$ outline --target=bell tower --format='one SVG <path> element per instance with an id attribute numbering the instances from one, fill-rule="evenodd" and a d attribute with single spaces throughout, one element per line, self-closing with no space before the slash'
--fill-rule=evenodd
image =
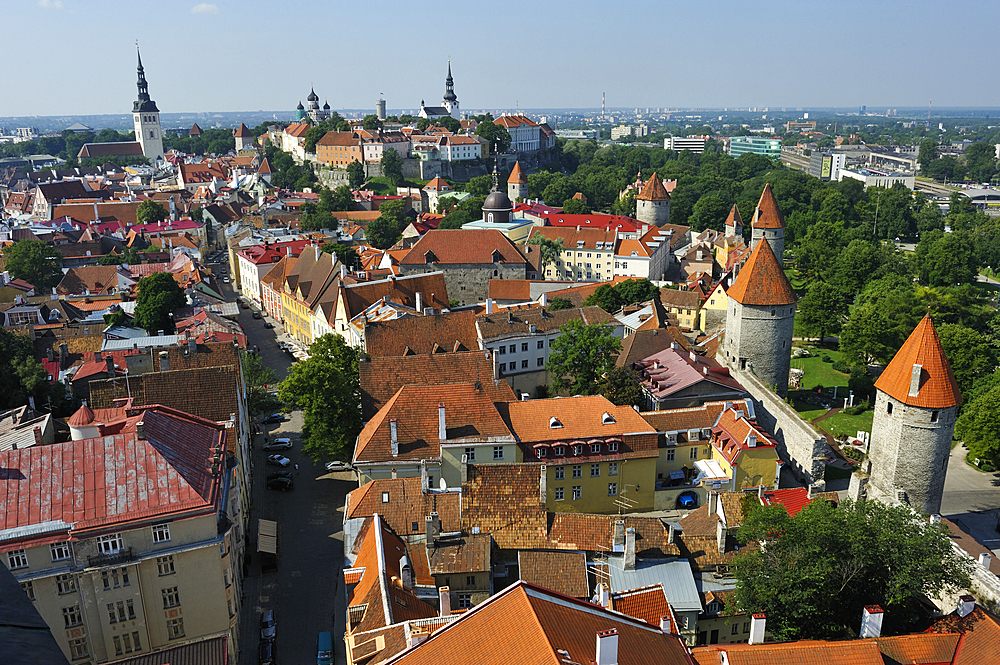
<path id="1" fill-rule="evenodd" d="M 136 141 L 140 144 L 144 155 L 150 162 L 163 157 L 163 151 L 162 136 L 158 109 L 154 101 L 149 98 L 148 87 L 137 45 L 138 64 L 137 69 L 138 78 L 137 83 L 138 97 L 133 106 L 133 117 Z"/>
<path id="2" fill-rule="evenodd" d="M 456 119 L 461 119 L 459 108 L 459 102 L 454 91 L 454 83 L 449 59 L 448 66 L 448 73 L 446 79 L 446 91 L 443 98 L 443 105 L 448 111 L 451 116 Z"/>

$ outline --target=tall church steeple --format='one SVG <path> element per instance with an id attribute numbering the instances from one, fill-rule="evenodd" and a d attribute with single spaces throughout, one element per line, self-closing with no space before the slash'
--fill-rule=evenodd
<path id="1" fill-rule="evenodd" d="M 456 119 L 460 119 L 459 106 L 459 102 L 454 91 L 454 83 L 449 59 L 448 64 L 448 73 L 446 79 L 446 91 L 443 98 L 443 105 L 448 111 L 451 116 Z"/>
<path id="2" fill-rule="evenodd" d="M 146 111 L 158 112 L 155 102 L 151 100 L 148 91 L 148 84 L 145 77 L 144 68 L 141 61 L 141 55 L 137 47 L 137 56 L 138 60 L 137 73 L 137 79 L 138 97 L 134 105 L 133 112 Z"/>
<path id="3" fill-rule="evenodd" d="M 144 156 L 151 162 L 163 156 L 162 136 L 159 118 L 159 111 L 154 101 L 150 99 L 143 66 L 137 44 L 137 79 L 138 97 L 133 106 L 133 117 L 136 141 L 140 143 Z"/>

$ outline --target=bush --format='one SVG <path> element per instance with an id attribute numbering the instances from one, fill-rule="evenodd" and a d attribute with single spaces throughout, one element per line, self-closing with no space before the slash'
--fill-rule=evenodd
<path id="1" fill-rule="evenodd" d="M 854 416 L 859 415 L 867 411 L 870 407 L 868 400 L 864 400 L 859 403 L 853 406 L 848 407 L 842 410 L 843 414 Z"/>
<path id="2" fill-rule="evenodd" d="M 827 363 L 832 363 L 834 362 L 831 357 L 827 355 L 823 355 L 821 358 L 822 362 Z"/>
<path id="3" fill-rule="evenodd" d="M 845 362 L 841 360 L 833 361 L 832 368 L 837 371 L 847 374 L 851 373 L 850 372 L 850 368 Z"/>

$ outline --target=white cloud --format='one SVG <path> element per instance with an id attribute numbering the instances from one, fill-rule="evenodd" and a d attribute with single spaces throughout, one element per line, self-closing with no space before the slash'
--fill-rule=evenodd
<path id="1" fill-rule="evenodd" d="M 219 10 L 216 4 L 206 3 L 201 3 L 196 5 L 191 9 L 191 13 L 210 15 L 218 14 Z M 44 3 L 50 0 L 42 0 Z"/>
<path id="2" fill-rule="evenodd" d="M 59 0 L 39 0 L 37 4 L 40 7 L 47 9 L 51 9 L 60 10 L 64 8 L 63 3 Z"/>

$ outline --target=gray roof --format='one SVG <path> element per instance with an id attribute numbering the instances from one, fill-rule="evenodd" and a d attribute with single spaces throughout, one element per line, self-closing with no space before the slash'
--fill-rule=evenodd
<path id="1" fill-rule="evenodd" d="M 223 635 L 204 639 L 194 642 L 153 652 L 113 661 L 113 665 L 228 665 L 228 649 L 227 636 Z"/>
<path id="2" fill-rule="evenodd" d="M 689 561 L 683 559 L 637 560 L 635 570 L 623 570 L 622 557 L 610 557 L 609 564 L 612 591 L 617 592 L 661 583 L 670 604 L 676 611 L 683 612 L 695 611 L 701 612 L 703 608 Z"/>
<path id="3" fill-rule="evenodd" d="M 4 566 L 0 566 L 0 595 L 4 600 L 0 605 L 0 642 L 3 646 L 3 662 L 7 665 L 67 665 L 67 661 L 47 625 L 11 573 Z"/>
<path id="4" fill-rule="evenodd" d="M 450 116 L 450 112 L 444 107 L 434 107 L 426 106 L 422 109 L 427 116 Z"/>
<path id="5" fill-rule="evenodd" d="M 164 335 L 160 336 L 149 336 L 118 340 L 103 340 L 101 351 L 129 350 L 135 348 L 143 349 L 147 348 L 173 346 L 180 345 L 186 338 L 181 335 Z"/>

